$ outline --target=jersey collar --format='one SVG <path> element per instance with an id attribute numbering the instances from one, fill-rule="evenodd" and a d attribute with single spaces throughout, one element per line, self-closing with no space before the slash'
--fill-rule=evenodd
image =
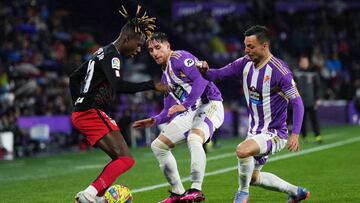
<path id="1" fill-rule="evenodd" d="M 264 66 L 265 68 L 265 66 L 270 60 L 273 56 L 271 53 L 266 60 L 262 63 L 256 67 L 254 64 L 254 66 L 256 70 L 259 70 L 263 68 Z"/>

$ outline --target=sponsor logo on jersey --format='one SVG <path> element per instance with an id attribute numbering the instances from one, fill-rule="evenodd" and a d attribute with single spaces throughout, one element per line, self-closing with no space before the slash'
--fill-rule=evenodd
<path id="1" fill-rule="evenodd" d="M 176 86 L 172 86 L 172 91 L 176 98 L 179 99 L 180 102 L 183 102 L 187 96 L 187 93 L 183 87 L 179 85 L 174 85 Z"/>
<path id="2" fill-rule="evenodd" d="M 193 59 L 189 58 L 188 58 L 184 60 L 184 64 L 186 67 L 190 67 L 194 65 L 195 63 L 195 61 Z"/>
<path id="3" fill-rule="evenodd" d="M 119 58 L 115 57 L 113 58 L 112 58 L 111 62 L 113 70 L 114 69 L 120 70 L 120 62 Z"/>
<path id="4" fill-rule="evenodd" d="M 256 105 L 260 105 L 262 102 L 262 96 L 260 92 L 253 86 L 249 88 L 249 92 L 250 102 Z"/>

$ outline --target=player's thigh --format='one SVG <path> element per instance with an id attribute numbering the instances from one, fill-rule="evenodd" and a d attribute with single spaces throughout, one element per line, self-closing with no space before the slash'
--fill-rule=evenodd
<path id="1" fill-rule="evenodd" d="M 260 150 L 259 154 L 262 155 L 268 155 L 276 153 L 280 151 L 286 146 L 287 140 L 285 139 L 280 138 L 279 136 L 274 133 L 269 132 L 265 132 L 267 133 L 263 133 L 254 135 L 249 135 L 247 139 L 251 139 L 255 141 L 259 146 Z"/>
<path id="2" fill-rule="evenodd" d="M 168 139 L 174 144 L 176 144 L 182 141 L 186 138 L 186 135 L 191 128 L 195 112 L 191 111 L 187 111 L 177 116 L 166 126 L 165 126 L 160 134 Z"/>
<path id="3" fill-rule="evenodd" d="M 96 146 L 103 150 L 106 153 L 113 159 L 117 159 L 120 156 L 130 156 L 130 153 L 127 145 L 122 135 L 121 135 L 120 131 L 111 131 L 100 139 L 96 144 Z"/>
<path id="4" fill-rule="evenodd" d="M 201 130 L 204 134 L 205 141 L 210 138 L 213 134 L 214 131 L 221 126 L 224 121 L 224 109 L 223 105 L 221 101 L 210 101 L 209 103 L 201 105 L 197 111 L 195 117 L 194 116 L 194 121 L 191 127 L 193 129 L 197 129 Z"/>

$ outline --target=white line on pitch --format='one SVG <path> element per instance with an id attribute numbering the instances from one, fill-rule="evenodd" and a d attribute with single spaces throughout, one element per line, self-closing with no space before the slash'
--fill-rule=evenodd
<path id="1" fill-rule="evenodd" d="M 354 138 L 353 138 L 341 141 L 312 148 L 301 151 L 296 153 L 292 153 L 276 156 L 272 158 L 269 159 L 268 162 L 271 162 L 298 156 L 307 154 L 315 152 L 321 151 L 332 148 L 360 141 L 360 137 L 356 137 Z M 132 193 L 136 193 L 143 192 L 156 189 L 159 188 L 169 186 L 169 184 L 167 183 L 163 183 L 159 184 L 136 189 L 132 189 Z M 233 166 L 235 167 L 230 167 L 210 172 L 206 173 L 205 176 L 211 176 L 220 174 L 235 170 L 237 169 L 237 166 Z M 190 181 L 190 177 L 185 178 L 181 179 L 182 182 L 185 182 Z"/>

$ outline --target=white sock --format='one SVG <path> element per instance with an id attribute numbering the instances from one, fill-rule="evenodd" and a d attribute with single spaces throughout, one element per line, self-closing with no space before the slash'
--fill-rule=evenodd
<path id="1" fill-rule="evenodd" d="M 100 203 L 101 201 L 101 203 L 105 202 L 105 200 L 104 196 L 100 197 L 97 196 L 95 197 L 96 203 Z"/>
<path id="2" fill-rule="evenodd" d="M 84 191 L 85 192 L 92 195 L 92 196 L 96 196 L 98 192 L 94 186 L 93 185 L 89 185 Z"/>
<path id="3" fill-rule="evenodd" d="M 185 190 L 182 184 L 178 170 L 176 161 L 168 146 L 158 139 L 157 139 L 152 142 L 151 147 L 151 148 L 159 163 L 160 167 L 169 183 L 171 185 L 172 189 L 171 191 L 177 194 L 182 194 L 186 191 Z"/>
<path id="4" fill-rule="evenodd" d="M 252 175 L 255 166 L 254 164 L 254 160 L 252 156 L 249 157 L 241 159 L 239 159 L 238 164 L 239 182 L 239 189 L 237 190 L 249 193 L 249 188 Z"/>
<path id="5" fill-rule="evenodd" d="M 191 155 L 191 179 L 192 183 L 191 188 L 196 188 L 194 189 L 202 190 L 202 184 L 204 177 L 205 170 L 206 164 L 206 155 L 203 146 L 203 141 L 201 137 L 199 135 L 195 134 L 190 134 L 188 137 L 188 147 L 190 151 Z"/>
<path id="6" fill-rule="evenodd" d="M 282 179 L 275 175 L 271 173 L 265 172 L 261 172 L 260 171 L 258 180 L 252 184 L 255 185 L 260 186 L 265 188 L 268 189 L 276 191 L 284 192 L 290 195 L 296 195 L 298 187 L 291 184 Z"/>

